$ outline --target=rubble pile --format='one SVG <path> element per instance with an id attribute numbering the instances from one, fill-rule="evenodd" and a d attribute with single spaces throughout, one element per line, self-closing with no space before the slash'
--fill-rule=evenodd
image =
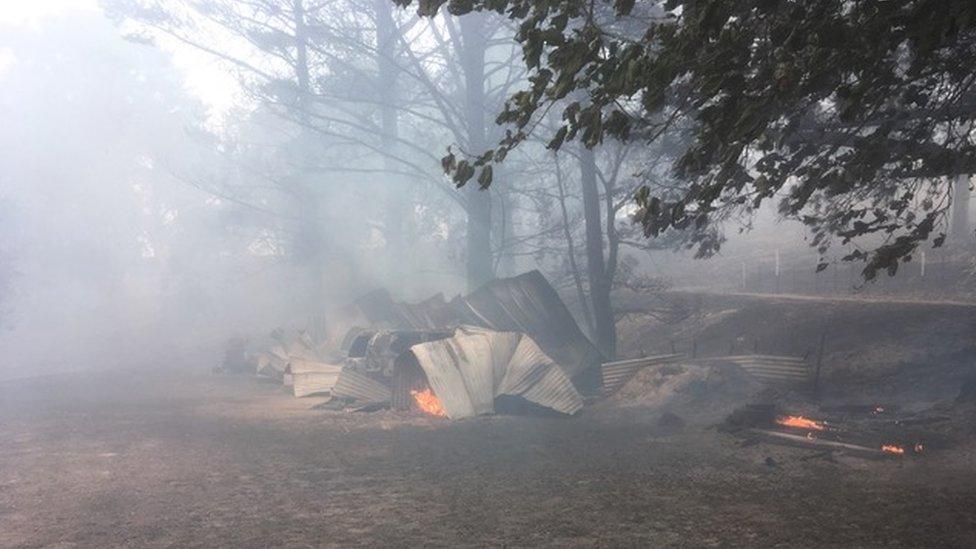
<path id="1" fill-rule="evenodd" d="M 472 293 L 447 301 L 439 294 L 419 303 L 398 303 L 384 290 L 373 291 L 329 316 L 325 326 L 315 338 L 311 328 L 289 332 L 278 329 L 272 336 L 274 344 L 253 356 L 253 372 L 291 387 L 295 396 L 331 395 L 328 407 L 340 409 L 372 409 L 390 407 L 401 410 L 418 410 L 455 419 L 493 413 L 495 398 L 512 395 L 539 406 L 570 415 L 582 408 L 583 395 L 599 390 L 602 356 L 585 336 L 554 289 L 537 270 L 514 277 L 492 281 Z"/>
<path id="2" fill-rule="evenodd" d="M 683 355 L 673 354 L 607 362 L 581 330 L 559 295 L 538 270 L 513 277 L 494 280 L 469 294 L 447 301 L 440 293 L 418 303 L 397 302 L 384 290 L 375 290 L 299 330 L 275 330 L 268 345 L 254 353 L 245 354 L 238 339 L 229 346 L 222 371 L 240 371 L 242 363 L 259 376 L 289 386 L 296 397 L 327 395 L 331 399 L 319 407 L 349 410 L 411 410 L 456 419 L 494 413 L 497 404 L 515 399 L 531 409 L 542 408 L 572 416 L 589 400 L 616 395 L 613 401 L 650 405 L 668 400 L 676 394 L 689 397 L 714 395 L 716 383 L 727 391 L 734 386 L 736 395 L 758 384 L 789 386 L 809 383 L 810 369 L 804 358 L 754 355 L 686 359 Z"/>

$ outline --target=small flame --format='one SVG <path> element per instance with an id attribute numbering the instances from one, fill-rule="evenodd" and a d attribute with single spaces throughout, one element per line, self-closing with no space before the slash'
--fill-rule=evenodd
<path id="1" fill-rule="evenodd" d="M 780 425 L 810 430 L 822 431 L 826 429 L 825 423 L 806 418 L 802 416 L 781 416 L 776 419 L 776 423 Z"/>
<path id="2" fill-rule="evenodd" d="M 430 388 L 428 388 L 422 391 L 411 390 L 411 394 L 421 410 L 429 414 L 440 417 L 446 417 L 446 412 L 438 399 Z"/>
<path id="3" fill-rule="evenodd" d="M 873 412 L 875 414 L 880 414 L 885 412 L 885 411 L 884 407 L 880 406 L 876 406 Z"/>
<path id="4" fill-rule="evenodd" d="M 905 452 L 904 448 L 896 445 L 885 444 L 881 447 L 881 451 L 887 453 L 897 455 L 903 455 Z"/>
<path id="5" fill-rule="evenodd" d="M 923 453 L 924 449 L 924 445 L 921 443 L 916 443 L 914 447 L 915 454 L 916 453 Z"/>

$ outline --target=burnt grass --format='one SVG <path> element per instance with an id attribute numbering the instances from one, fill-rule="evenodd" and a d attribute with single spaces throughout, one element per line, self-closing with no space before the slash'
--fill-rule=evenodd
<path id="1" fill-rule="evenodd" d="M 654 412 L 619 414 L 597 406 L 573 418 L 498 416 L 458 422 L 384 412 L 364 414 L 310 410 L 314 400 L 291 398 L 282 388 L 244 377 L 129 372 L 70 375 L 0 383 L 0 547 L 217 546 L 732 546 L 845 547 L 868 546 L 974 546 L 976 539 L 976 485 L 972 444 L 916 460 L 830 462 L 791 448 L 749 447 L 700 423 L 663 427 Z"/>

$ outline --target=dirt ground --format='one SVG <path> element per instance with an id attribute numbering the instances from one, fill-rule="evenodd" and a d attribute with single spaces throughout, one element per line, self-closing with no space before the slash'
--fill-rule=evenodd
<path id="1" fill-rule="evenodd" d="M 288 397 L 282 388 L 241 376 L 127 373 L 60 376 L 0 383 L 0 547 L 218 546 L 718 546 L 751 547 L 976 546 L 976 447 L 966 446 L 916 460 L 826 462 L 803 450 L 767 447 L 740 448 L 737 440 L 697 424 L 665 432 L 654 414 L 596 406 L 573 418 L 497 416 L 457 422 L 385 412 L 366 414 L 310 410 L 313 400 Z"/>

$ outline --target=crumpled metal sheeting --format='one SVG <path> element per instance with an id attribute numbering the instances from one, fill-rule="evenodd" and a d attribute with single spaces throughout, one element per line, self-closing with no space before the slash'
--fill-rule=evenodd
<path id="1" fill-rule="evenodd" d="M 339 373 L 321 372 L 305 372 L 303 373 L 291 374 L 292 379 L 293 393 L 295 397 L 301 397 L 327 394 L 331 393 L 339 377 Z"/>
<path id="2" fill-rule="evenodd" d="M 470 335 L 416 345 L 410 349 L 427 377 L 427 381 L 444 408 L 448 416 L 455 419 L 493 412 L 494 389 L 491 383 L 486 384 L 477 382 L 487 377 L 492 378 L 491 366 L 493 362 L 485 337 L 478 335 Z"/>
<path id="3" fill-rule="evenodd" d="M 368 325 L 388 328 L 398 330 L 435 330 L 454 323 L 454 315 L 442 294 L 437 294 L 418 303 L 396 302 L 385 289 L 379 289 L 371 292 L 356 300 L 353 305 L 355 315 L 367 321 Z"/>
<path id="4" fill-rule="evenodd" d="M 560 368 L 554 368 L 545 370 L 540 380 L 517 395 L 528 401 L 570 415 L 574 414 L 583 407 L 583 400 L 568 377 Z"/>
<path id="5" fill-rule="evenodd" d="M 589 369 L 598 367 L 602 360 L 601 354 L 582 332 L 569 311 L 556 292 L 540 272 L 535 270 L 510 278 L 494 280 L 466 296 L 457 298 L 451 302 L 461 324 L 479 326 L 498 331 L 522 332 L 532 337 L 544 351 L 560 365 L 568 376 L 573 379 Z"/>
<path id="6" fill-rule="evenodd" d="M 352 369 L 347 367 L 342 370 L 332 391 L 333 397 L 344 398 L 349 398 L 366 403 L 385 403 L 391 400 L 391 389 L 382 383 Z"/>
<path id="7" fill-rule="evenodd" d="M 343 367 L 343 364 L 336 364 L 313 360 L 294 358 L 289 361 L 286 372 L 294 374 L 313 373 L 330 373 L 338 375 Z"/>
<path id="8" fill-rule="evenodd" d="M 569 414 L 574 413 L 582 407 L 582 399 L 563 370 L 527 335 L 510 332 L 496 332 L 467 328 L 459 330 L 455 337 L 416 345 L 410 349 L 426 376 L 429 384 L 450 418 L 457 419 L 493 413 L 495 398 L 501 395 L 519 396 L 536 404 Z"/>
<path id="9" fill-rule="evenodd" d="M 286 373 L 291 375 L 291 381 L 294 396 L 299 397 L 330 393 L 337 381 L 343 365 L 293 358 L 287 366 Z"/>

